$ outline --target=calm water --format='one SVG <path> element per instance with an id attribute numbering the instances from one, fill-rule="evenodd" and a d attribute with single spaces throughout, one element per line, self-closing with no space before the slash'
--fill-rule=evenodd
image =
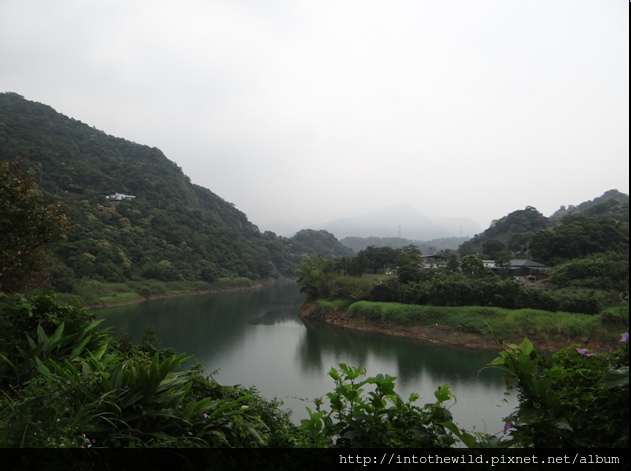
<path id="1" fill-rule="evenodd" d="M 436 401 L 433 394 L 437 387 L 448 383 L 458 402 L 451 407 L 455 422 L 462 427 L 495 433 L 503 429 L 502 418 L 512 412 L 517 402 L 514 392 L 505 403 L 504 388 L 498 371 L 488 370 L 478 372 L 498 354 L 493 351 L 443 346 L 376 334 L 358 332 L 304 321 L 296 315 L 304 298 L 294 284 L 242 291 L 168 298 L 104 309 L 98 317 L 106 319 L 105 325 L 123 328 L 134 336 L 134 341 L 139 343 L 144 325 L 154 325 L 161 347 L 173 347 L 179 352 L 191 354 L 204 363 L 206 374 L 219 370 L 215 377 L 221 384 L 255 386 L 268 398 L 275 396 L 283 400 L 287 408 L 292 409 L 294 422 L 309 417 L 304 406 L 314 406 L 308 401 L 332 391 L 333 381 L 326 373 L 339 363 L 357 366 L 364 365 L 371 376 L 381 373 L 397 376 L 396 391 L 406 399 L 412 391 L 422 395 L 418 405 Z"/>

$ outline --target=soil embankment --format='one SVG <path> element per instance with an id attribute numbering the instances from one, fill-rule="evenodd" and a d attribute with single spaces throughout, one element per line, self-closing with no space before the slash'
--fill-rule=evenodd
<path id="1" fill-rule="evenodd" d="M 333 308 L 325 311 L 316 302 L 305 302 L 301 307 L 299 314 L 301 318 L 346 328 L 412 338 L 433 343 L 440 344 L 476 348 L 499 348 L 492 336 L 462 331 L 455 327 L 436 324 L 428 325 L 418 323 L 410 324 L 402 324 L 381 320 L 374 320 L 351 316 L 346 310 Z M 618 347 L 617 343 L 598 339 L 577 339 L 573 338 L 555 339 L 543 339 L 536 335 L 528 335 L 529 339 L 538 350 L 556 351 L 577 344 L 581 345 L 597 353 L 604 353 Z M 507 343 L 521 343 L 522 339 L 505 339 Z"/>

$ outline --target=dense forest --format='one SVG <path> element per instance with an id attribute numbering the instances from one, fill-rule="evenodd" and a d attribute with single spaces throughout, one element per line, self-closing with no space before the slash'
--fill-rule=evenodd
<path id="1" fill-rule="evenodd" d="M 493 221 L 487 230 L 461 245 L 458 250 L 461 256 L 474 254 L 483 259 L 509 260 L 516 258 L 535 260 L 553 268 L 549 282 L 555 286 L 593 289 L 619 292 L 627 290 L 629 285 L 629 196 L 611 189 L 599 197 L 569 209 L 563 207 L 548 219 L 535 208 L 529 206 L 523 210 L 517 210 L 498 220 Z"/>
<path id="2" fill-rule="evenodd" d="M 220 277 L 245 277 L 256 280 L 272 277 L 291 276 L 304 257 L 317 253 L 328 258 L 353 254 L 326 231 L 302 231 L 289 239 L 270 232 L 262 233 L 233 205 L 205 188 L 193 184 L 177 165 L 158 149 L 117 138 L 57 112 L 48 106 L 29 101 L 14 93 L 1 93 L 0 98 L 0 161 L 17 160 L 24 170 L 28 170 L 46 202 L 62 205 L 71 230 L 62 247 L 58 248 L 47 274 L 49 283 L 58 291 L 68 291 L 81 279 L 115 282 L 143 279 L 156 279 L 166 282 L 182 280 L 200 280 L 211 282 Z M 134 196 L 131 200 L 111 201 L 105 197 L 115 193 Z"/>

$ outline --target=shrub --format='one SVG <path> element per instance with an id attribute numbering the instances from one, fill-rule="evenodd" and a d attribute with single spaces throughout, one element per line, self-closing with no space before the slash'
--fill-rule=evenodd
<path id="1" fill-rule="evenodd" d="M 551 357 L 538 355 L 529 340 L 525 338 L 520 346 L 499 344 L 505 349 L 491 365 L 499 367 L 505 371 L 504 381 L 509 389 L 516 387 L 519 392 L 519 408 L 506 419 L 505 432 L 509 431 L 514 445 L 525 447 L 544 447 L 549 448 L 570 447 L 575 448 L 594 447 L 598 448 L 619 447 L 627 448 L 629 444 L 629 399 L 628 376 L 629 357 L 628 332 L 623 335 L 623 348 L 610 355 L 596 355 L 576 345 L 559 351 Z"/>
<path id="2" fill-rule="evenodd" d="M 315 412 L 307 408 L 310 418 L 302 420 L 303 446 L 326 447 L 334 446 L 342 448 L 403 447 L 427 448 L 450 447 L 456 442 L 444 425 L 448 422 L 451 426 L 452 416 L 445 406 L 446 402 L 454 398 L 446 384 L 435 391 L 436 403 L 428 404 L 421 408 L 412 404 L 420 397 L 416 394 L 412 394 L 406 403 L 394 390 L 396 377 L 378 375 L 358 382 L 359 376 L 365 376 L 366 370 L 362 367 L 349 367 L 342 363 L 339 371 L 333 367 L 328 374 L 335 382 L 336 387 L 333 392 L 327 394 L 332 409 L 328 412 L 322 409 L 323 402 L 321 398 L 315 400 Z M 362 393 L 367 384 L 376 388 L 365 397 Z"/>

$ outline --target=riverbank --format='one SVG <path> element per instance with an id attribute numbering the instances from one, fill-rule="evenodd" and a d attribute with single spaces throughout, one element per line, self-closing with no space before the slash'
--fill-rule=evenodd
<path id="1" fill-rule="evenodd" d="M 73 294 L 62 293 L 57 295 L 58 299 L 69 304 L 81 303 L 87 309 L 99 308 L 132 304 L 144 301 L 169 297 L 203 294 L 261 288 L 273 284 L 296 282 L 294 279 L 285 278 L 255 281 L 247 278 L 219 278 L 214 284 L 201 281 L 193 281 L 164 282 L 156 280 L 147 280 L 123 283 L 103 283 L 93 280 L 85 281 L 80 285 L 76 286 Z"/>
<path id="2" fill-rule="evenodd" d="M 455 310 L 468 308 L 441 308 L 401 305 L 407 308 L 432 308 L 432 312 L 439 315 L 430 316 L 431 321 L 396 321 L 395 316 L 390 315 L 385 311 L 380 311 L 378 316 L 370 316 L 364 315 L 369 305 L 373 310 L 383 308 L 382 303 L 356 303 L 350 306 L 339 303 L 305 302 L 299 312 L 301 318 L 317 322 L 322 322 L 339 327 L 411 338 L 433 343 L 474 348 L 499 348 L 488 329 L 473 330 L 470 323 L 456 322 L 446 316 L 440 320 L 441 311 Z M 628 329 L 628 316 L 626 327 L 614 325 L 607 326 L 602 324 L 600 316 L 585 316 L 593 319 L 582 319 L 598 325 L 580 333 L 567 333 L 557 325 L 542 331 L 541 325 L 517 328 L 512 332 L 503 331 L 500 336 L 494 329 L 496 337 L 502 336 L 506 343 L 519 343 L 527 336 L 538 350 L 554 351 L 577 344 L 599 353 L 604 353 L 617 348 L 620 333 Z M 485 319 L 497 323 L 497 318 L 507 314 L 498 309 L 481 308 L 476 310 L 477 320 L 486 326 Z M 538 311 L 549 316 L 567 313 L 549 313 Z M 534 315 L 535 311 L 529 310 L 528 314 Z"/>

